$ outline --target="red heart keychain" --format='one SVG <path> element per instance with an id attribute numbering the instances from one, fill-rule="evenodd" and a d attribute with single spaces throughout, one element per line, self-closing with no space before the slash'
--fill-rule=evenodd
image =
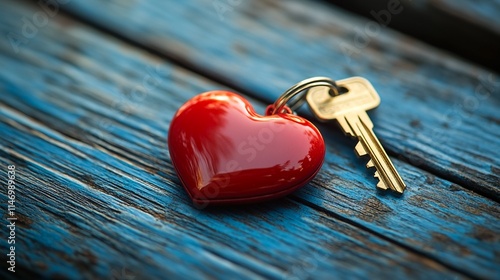
<path id="1" fill-rule="evenodd" d="M 301 82 L 288 90 L 272 105 L 268 107 L 264 116 L 257 114 L 250 103 L 242 97 L 234 93 L 226 91 L 213 91 L 200 94 L 186 102 L 176 113 L 171 123 L 168 138 L 169 150 L 174 167 L 185 189 L 195 204 L 202 207 L 211 204 L 235 204 L 257 202 L 282 197 L 305 185 L 314 177 L 321 167 L 325 153 L 324 141 L 318 129 L 308 120 L 293 114 L 292 110 L 300 105 L 305 98 L 294 96 L 313 86 L 336 86 L 334 81 L 327 78 L 314 78 Z M 293 104 L 288 108 L 287 103 Z"/>

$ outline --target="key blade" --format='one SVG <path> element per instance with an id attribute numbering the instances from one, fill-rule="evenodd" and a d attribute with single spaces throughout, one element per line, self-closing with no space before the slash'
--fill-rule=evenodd
<path id="1" fill-rule="evenodd" d="M 360 129 L 364 135 L 365 141 L 369 141 L 368 147 L 369 153 L 378 173 L 381 180 L 377 186 L 378 188 L 380 183 L 382 189 L 387 189 L 388 186 L 393 190 L 399 193 L 403 193 L 406 186 L 402 179 L 395 168 L 379 141 L 373 132 L 370 127 L 366 126 L 363 121 L 361 123 L 362 129 Z"/>
<path id="2" fill-rule="evenodd" d="M 373 125 L 369 119 L 369 118 L 365 111 L 346 115 L 345 118 L 349 126 L 358 138 L 363 149 L 371 158 L 371 163 L 376 168 L 375 177 L 380 179 L 380 182 L 377 186 L 382 189 L 390 188 L 390 189 L 402 194 L 406 186 L 375 135 L 372 130 Z"/>

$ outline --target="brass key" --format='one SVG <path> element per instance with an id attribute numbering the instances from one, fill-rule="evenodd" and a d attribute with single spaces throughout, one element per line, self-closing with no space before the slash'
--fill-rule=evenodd
<path id="1" fill-rule="evenodd" d="M 389 188 L 399 193 L 403 193 L 406 186 L 373 131 L 373 124 L 367 115 L 366 111 L 377 107 L 380 103 L 380 97 L 368 80 L 360 77 L 353 77 L 337 81 L 337 85 L 341 88 L 343 87 L 349 91 L 347 93 L 334 96 L 330 95 L 330 88 L 325 86 L 320 86 L 309 89 L 306 96 L 307 101 L 311 109 L 317 118 L 321 121 L 337 120 L 344 133 L 353 137 L 357 137 L 359 141 L 355 148 L 358 157 L 369 154 L 370 159 L 366 165 L 367 168 L 375 167 L 376 171 L 374 176 L 379 179 L 377 187 L 385 190 Z"/>

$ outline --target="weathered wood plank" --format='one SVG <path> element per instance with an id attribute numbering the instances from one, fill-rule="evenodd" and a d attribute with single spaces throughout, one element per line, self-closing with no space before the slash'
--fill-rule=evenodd
<path id="1" fill-rule="evenodd" d="M 94 0 L 90 1 L 73 1 L 63 8 L 140 45 L 145 46 L 207 75 L 271 103 L 285 89 L 301 79 L 316 75 L 342 78 L 354 75 L 364 76 L 372 82 L 381 95 L 382 103 L 379 109 L 372 113 L 376 132 L 389 152 L 419 167 L 499 201 L 500 164 L 499 77 L 403 35 L 369 26 L 375 24 L 339 12 L 324 3 L 297 1 L 243 1 L 223 13 L 214 9 L 213 1 L 179 2 L 154 1 L 118 3 Z M 395 16 L 405 16 L 403 12 Z"/>
<path id="2" fill-rule="evenodd" d="M 70 21 L 64 20 L 58 28 L 45 29 L 35 38 L 30 51 L 15 55 L 2 43 L 1 63 L 8 63 L 12 71 L 1 75 L 1 166 L 15 163 L 19 172 L 18 185 L 19 211 L 27 221 L 25 227 L 19 230 L 19 252 L 29 252 L 18 256 L 27 263 L 22 269 L 30 269 L 47 277 L 87 278 L 120 276 L 128 273 L 138 278 L 188 277 L 193 278 L 221 275 L 242 278 L 285 278 L 289 276 L 346 277 L 362 277 L 369 275 L 406 277 L 418 273 L 436 278 L 452 275 L 458 278 L 462 276 L 435 262 L 299 203 L 289 200 L 282 200 L 268 204 L 223 210 L 198 211 L 191 206 L 170 166 L 164 139 L 172 113 L 184 100 L 188 91 L 191 95 L 200 90 L 217 86 L 179 68 L 163 65 L 160 72 L 165 83 L 150 91 L 142 102 L 135 103 L 129 113 L 121 107 L 113 106 L 113 102 L 138 84 L 148 73 L 143 70 L 162 61 L 113 42 L 107 42 L 78 25 L 63 29 Z M 101 119 L 110 120 L 110 127 L 104 130 L 98 126 Z M 380 269 L 393 261 L 397 268 L 389 270 Z M 8 21 L 3 31 L 14 27 Z M 15 12 L 11 20 L 18 18 Z M 60 61 L 56 65 L 48 61 Z M 23 82 L 29 77 L 30 83 Z"/>
<path id="3" fill-rule="evenodd" d="M 166 64 L 160 59 L 135 50 L 64 17 L 57 17 L 34 37 L 22 52 L 15 54 L 7 42 L 0 42 L 0 62 L 11 70 L 0 73 L 0 128 L 3 133 L 0 137 L 2 167 L 13 161 L 20 169 L 20 213 L 32 221 L 21 235 L 20 251 L 29 252 L 26 256 L 28 265 L 38 264 L 32 269 L 45 276 L 88 277 L 108 277 L 112 274 L 132 271 L 140 278 L 151 272 L 151 277 L 180 276 L 202 277 L 224 272 L 243 277 L 283 278 L 288 276 L 341 277 L 401 277 L 416 276 L 432 278 L 474 276 L 493 278 L 497 275 L 499 211 L 496 203 L 403 162 L 397 161 L 412 190 L 401 199 L 374 193 L 372 179 L 359 176 L 362 162 L 355 160 L 348 140 L 328 127 L 321 126 L 329 147 L 325 166 L 314 183 L 290 198 L 255 206 L 199 211 L 192 208 L 171 167 L 165 141 L 169 121 L 174 111 L 188 98 L 199 92 L 222 87 L 182 69 Z M 19 31 L 19 19 L 34 12 L 32 8 L 14 4 L 2 18 L 1 32 Z M 143 100 L 132 93 L 146 78 L 159 76 L 159 83 L 147 89 Z M 262 113 L 264 104 L 252 100 Z"/>

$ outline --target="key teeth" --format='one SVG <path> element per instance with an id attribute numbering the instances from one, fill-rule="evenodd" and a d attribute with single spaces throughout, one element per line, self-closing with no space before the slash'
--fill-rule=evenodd
<path id="1" fill-rule="evenodd" d="M 377 184 L 377 188 L 384 190 L 387 190 L 388 188 L 382 180 L 381 182 L 378 171 L 377 171 L 373 174 L 375 175 L 373 176 L 379 180 Z"/>
<path id="2" fill-rule="evenodd" d="M 370 159 L 366 165 L 366 168 L 369 168 L 367 169 L 375 167 L 374 163 L 372 159 Z"/>
<path id="3" fill-rule="evenodd" d="M 377 184 L 377 188 L 384 190 L 386 190 L 389 188 L 381 181 L 380 180 Z"/>
<path id="4" fill-rule="evenodd" d="M 358 157 L 360 157 L 366 155 L 367 155 L 367 151 L 364 148 L 361 142 L 358 142 L 355 147 L 355 151 Z"/>

